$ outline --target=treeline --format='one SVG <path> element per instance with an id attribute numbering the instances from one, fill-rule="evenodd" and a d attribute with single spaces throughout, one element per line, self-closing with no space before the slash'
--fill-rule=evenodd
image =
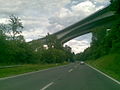
<path id="1" fill-rule="evenodd" d="M 33 44 L 27 43 L 24 38 L 21 34 L 22 34 L 23 26 L 20 18 L 17 17 L 13 15 L 11 15 L 9 19 L 7 24 L 0 24 L 0 64 L 17 64 L 34 63 L 62 63 L 66 61 L 73 61 L 73 55 L 75 55 L 71 53 L 71 48 L 67 46 L 68 47 L 62 47 L 62 45 L 58 42 L 56 38 L 52 38 L 55 36 L 47 35 L 46 38 L 46 43 L 47 47 L 44 47 L 40 42 L 38 43 L 34 43 L 33 41 Z M 35 47 L 36 44 L 39 44 L 39 46 Z"/>
<path id="2" fill-rule="evenodd" d="M 109 29 L 103 26 L 101 27 L 99 27 L 94 30 L 93 29 L 92 35 L 92 39 L 91 46 L 88 48 L 82 53 L 77 54 L 76 57 L 77 60 L 95 60 L 105 55 L 107 55 L 113 53 L 120 53 L 120 0 L 111 0 L 111 4 L 110 9 L 114 11 L 116 11 L 116 16 L 114 16 L 118 19 L 115 21 L 113 21 L 113 23 L 111 27 L 110 29 L 109 27 Z"/>

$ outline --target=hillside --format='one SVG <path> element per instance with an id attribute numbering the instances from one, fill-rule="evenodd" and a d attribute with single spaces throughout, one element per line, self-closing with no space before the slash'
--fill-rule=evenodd
<path id="1" fill-rule="evenodd" d="M 96 60 L 91 60 L 87 61 L 87 63 L 98 69 L 112 77 L 118 80 L 119 82 L 120 80 L 120 54 L 116 53 L 118 54 L 110 54 L 102 57 Z"/>

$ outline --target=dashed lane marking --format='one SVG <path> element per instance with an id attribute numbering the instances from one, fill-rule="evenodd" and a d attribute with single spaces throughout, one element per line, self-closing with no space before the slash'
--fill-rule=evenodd
<path id="1" fill-rule="evenodd" d="M 71 69 L 67 72 L 72 72 L 74 70 L 72 69 Z"/>
<path id="2" fill-rule="evenodd" d="M 39 90 L 45 90 L 53 84 L 55 83 L 53 82 L 52 82 L 48 84 L 41 89 Z"/>

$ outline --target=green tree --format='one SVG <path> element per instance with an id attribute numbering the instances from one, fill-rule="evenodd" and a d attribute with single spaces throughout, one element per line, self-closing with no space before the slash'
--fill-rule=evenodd
<path id="1" fill-rule="evenodd" d="M 46 43 L 48 47 L 49 48 L 50 48 L 63 49 L 62 45 L 55 35 L 50 35 L 48 32 L 48 35 L 46 37 Z"/>
<path id="2" fill-rule="evenodd" d="M 23 29 L 23 25 L 22 24 L 21 19 L 20 19 L 17 17 L 13 15 L 11 15 L 9 21 L 11 23 L 8 24 L 9 26 L 8 32 L 10 35 L 13 41 L 14 40 L 15 40 L 17 35 L 20 35 L 22 33 L 21 29 Z"/>
<path id="3" fill-rule="evenodd" d="M 66 53 L 62 50 L 52 48 L 52 49 L 45 50 L 41 52 L 41 56 L 40 61 L 43 63 L 62 63 L 66 60 L 67 56 L 66 58 Z"/>
<path id="4" fill-rule="evenodd" d="M 120 0 L 110 0 L 111 4 L 110 8 L 111 6 L 111 10 L 116 11 L 116 14 L 120 14 Z"/>

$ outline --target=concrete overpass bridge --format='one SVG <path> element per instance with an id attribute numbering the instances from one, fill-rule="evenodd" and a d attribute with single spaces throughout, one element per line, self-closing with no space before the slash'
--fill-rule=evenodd
<path id="1" fill-rule="evenodd" d="M 69 26 L 70 27 L 67 27 L 64 29 L 53 34 L 51 35 L 55 35 L 59 41 L 63 44 L 72 39 L 85 34 L 92 32 L 95 28 L 99 27 L 104 26 L 107 28 L 110 28 L 112 23 L 112 22 L 116 20 L 115 15 L 115 11 L 111 11 L 110 8 L 110 6 L 106 7 L 96 12 L 80 21 L 74 24 Z M 45 44 L 45 37 L 43 38 L 31 41 L 30 43 L 34 42 L 38 43 L 40 42 L 44 42 Z"/>

